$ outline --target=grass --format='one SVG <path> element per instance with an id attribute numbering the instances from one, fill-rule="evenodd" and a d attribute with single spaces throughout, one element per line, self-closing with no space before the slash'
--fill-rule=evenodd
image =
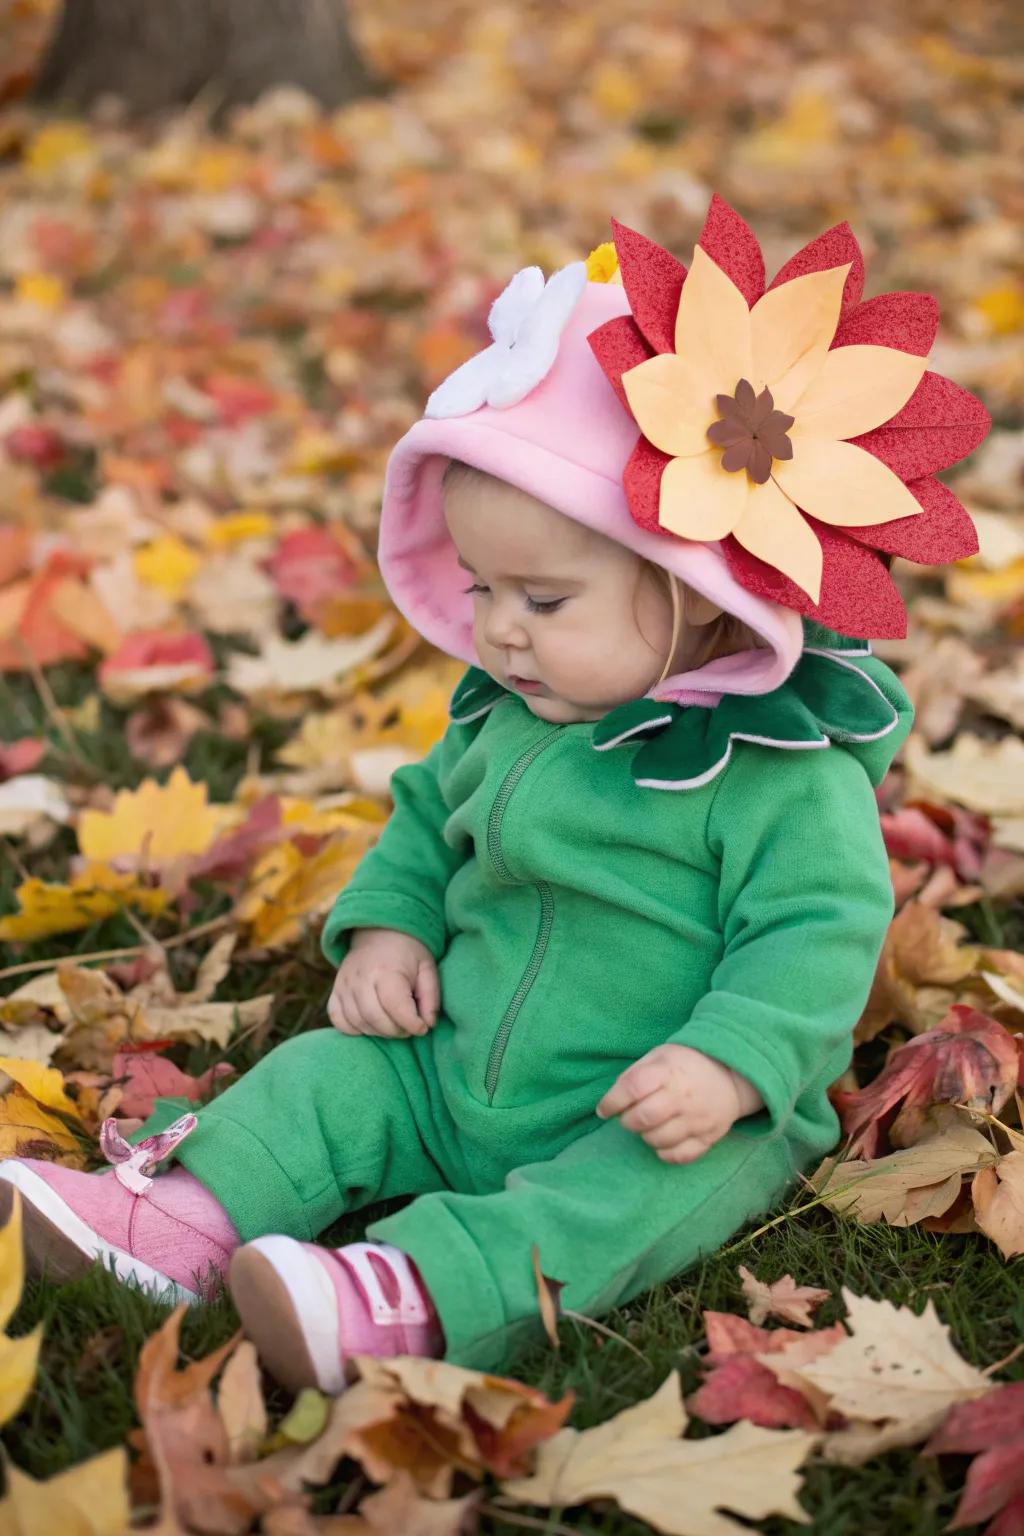
<path id="1" fill-rule="evenodd" d="M 621 1338 L 607 1338 L 569 1319 L 560 1325 L 560 1350 L 534 1345 L 514 1358 L 509 1371 L 553 1395 L 575 1392 L 574 1426 L 595 1425 L 650 1394 L 678 1366 L 687 1393 L 698 1384 L 703 1309 L 743 1312 L 736 1265 L 743 1262 L 765 1280 L 790 1272 L 801 1282 L 827 1286 L 836 1296 L 818 1314 L 824 1324 L 841 1317 L 840 1287 L 921 1309 L 931 1297 L 964 1356 L 982 1367 L 1009 1354 L 1024 1334 L 1024 1299 L 1018 1265 L 1007 1264 L 984 1239 L 855 1225 L 817 1207 L 737 1239 L 722 1253 L 602 1321 Z M 36 1391 L 1 1437 L 14 1462 L 37 1478 L 47 1477 L 123 1440 L 137 1422 L 131 1388 L 141 1345 L 169 1311 L 97 1268 L 72 1285 L 29 1282 L 10 1331 L 21 1334 L 42 1319 L 45 1334 Z M 810 1530 L 826 1536 L 858 1536 L 897 1532 L 902 1536 L 936 1536 L 952 1518 L 967 1464 L 964 1458 L 925 1460 L 910 1451 L 891 1453 L 856 1469 L 810 1465 L 802 1497 L 811 1525 L 771 1519 L 756 1527 L 774 1536 Z M 275 1043 L 320 1023 L 332 975 L 311 933 L 298 948 L 274 959 L 251 957 L 236 964 L 217 996 L 241 999 L 269 989 L 278 996 L 271 1028 L 264 1041 L 244 1040 L 223 1054 L 243 1071 Z M 56 751 L 42 771 L 116 787 L 134 786 L 144 775 L 123 746 L 120 716 L 105 703 L 97 732 L 76 734 L 72 755 L 29 679 L 0 680 L 0 712 L 7 736 L 45 733 Z M 591 1536 L 639 1536 L 649 1528 L 605 1505 L 572 1511 L 488 1513 L 480 1526 L 486 1536 L 570 1529 Z M 194 739 L 185 762 L 193 778 L 207 782 L 213 799 L 229 798 L 243 770 L 247 746 L 206 733 Z M 139 942 L 129 920 L 119 916 L 78 932 L 25 946 L 2 961 L 53 959 Z M 182 1347 L 194 1359 L 231 1335 L 238 1322 L 229 1298 L 187 1314 Z M 988 943 L 1021 943 L 1021 907 L 988 902 L 955 914 Z M 78 705 L 95 684 L 84 669 L 59 666 L 46 675 L 59 706 Z M 53 879 L 64 874 L 74 839 L 63 831 L 49 848 L 31 855 L 31 872 Z M 256 720 L 253 734 L 269 763 L 274 746 L 289 733 L 280 722 Z M 171 1053 L 181 1066 L 196 1073 L 221 1057 L 213 1049 L 180 1047 Z M 13 909 L 19 862 L 12 856 L 0 866 L 0 911 Z M 185 946 L 169 951 L 177 986 L 191 983 L 198 957 Z M 188 918 L 190 928 L 223 911 L 226 898 L 212 889 Z M 339 1223 L 327 1236 L 338 1241 L 358 1235 L 377 1207 Z M 358 1471 L 347 1462 L 317 1504 L 324 1509 Z M 283 1412 L 289 1398 L 268 1382 L 270 1409 Z M 1024 1377 L 1024 1360 L 1015 1360 L 1004 1375 Z M 710 1432 L 695 1420 L 691 1434 Z"/>

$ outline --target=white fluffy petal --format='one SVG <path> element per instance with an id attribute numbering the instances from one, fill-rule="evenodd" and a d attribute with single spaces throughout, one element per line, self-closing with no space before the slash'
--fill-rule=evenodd
<path id="1" fill-rule="evenodd" d="M 489 386 L 507 351 L 505 347 L 493 345 L 469 359 L 444 380 L 429 397 L 424 414 L 430 418 L 448 418 L 469 414 L 480 408 L 486 401 Z"/>
<path id="2" fill-rule="evenodd" d="M 516 346 L 529 345 L 541 334 L 553 336 L 557 339 L 574 310 L 587 284 L 586 262 L 577 261 L 553 274 L 535 303 L 522 319 L 516 333 Z"/>
<path id="3" fill-rule="evenodd" d="M 518 271 L 491 306 L 488 319 L 488 327 L 495 342 L 507 346 L 514 341 L 519 324 L 541 297 L 545 286 L 542 270 L 537 265 Z"/>

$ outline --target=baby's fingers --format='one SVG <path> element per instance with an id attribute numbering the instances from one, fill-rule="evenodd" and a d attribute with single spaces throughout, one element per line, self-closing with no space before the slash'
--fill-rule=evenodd
<path id="1" fill-rule="evenodd" d="M 394 1035 L 425 1034 L 427 1027 L 416 1011 L 416 1007 L 408 980 L 398 973 L 391 973 L 379 979 L 377 986 L 377 994 L 382 1011 L 391 1025 L 390 1030 L 381 1028 L 379 1032 Z"/>
<path id="2" fill-rule="evenodd" d="M 648 1134 L 670 1122 L 676 1121 L 680 1126 L 686 1123 L 679 1118 L 678 1104 L 673 1095 L 665 1088 L 660 1088 L 633 1105 L 620 1116 L 620 1122 L 624 1128 L 641 1133 L 648 1140 Z"/>
<path id="3" fill-rule="evenodd" d="M 433 960 L 423 960 L 418 967 L 415 988 L 415 994 L 420 1016 L 429 1028 L 436 1022 L 440 1001 L 440 984 L 437 970 Z"/>
<path id="4" fill-rule="evenodd" d="M 356 1035 L 362 1033 L 361 1029 L 347 1014 L 342 995 L 335 989 L 328 1000 L 327 1010 L 330 1022 L 339 1032 L 349 1035 Z"/>
<path id="5" fill-rule="evenodd" d="M 661 1065 L 642 1059 L 624 1071 L 596 1106 L 596 1113 L 601 1118 L 607 1118 L 619 1114 L 633 1104 L 653 1093 L 663 1086 L 665 1074 Z"/>

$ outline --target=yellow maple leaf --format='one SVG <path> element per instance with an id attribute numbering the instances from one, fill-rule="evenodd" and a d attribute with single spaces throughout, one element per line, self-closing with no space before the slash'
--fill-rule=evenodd
<path id="1" fill-rule="evenodd" d="M 236 543 L 255 538 L 266 538 L 273 533 L 273 521 L 268 513 L 259 509 L 239 511 L 212 521 L 205 532 L 206 541 L 212 548 L 224 548 Z"/>
<path id="2" fill-rule="evenodd" d="M 24 162 L 30 172 L 44 178 L 61 169 L 71 160 L 92 154 L 94 147 L 94 141 L 86 126 L 69 121 L 50 123 L 36 133 L 25 150 Z"/>
<path id="3" fill-rule="evenodd" d="M 208 805 L 206 785 L 193 783 L 184 767 L 178 766 L 163 786 L 148 778 L 134 791 L 119 791 L 111 812 L 84 810 L 78 824 L 79 849 L 90 859 L 107 861 L 132 859 L 150 867 L 158 867 L 182 855 L 206 852 L 225 823 L 224 808 Z"/>
<path id="4" fill-rule="evenodd" d="M 31 303 L 43 308 L 57 309 L 64 301 L 66 296 L 65 286 L 59 277 L 45 273 L 28 273 L 20 276 L 16 285 L 16 296 L 19 301 Z"/>
<path id="5" fill-rule="evenodd" d="M 302 935 L 303 919 L 328 909 L 339 892 L 349 880 L 363 855 L 379 834 L 379 828 L 367 824 L 365 830 L 354 830 L 328 842 L 312 857 L 304 854 L 290 841 L 269 851 L 256 865 L 250 886 L 235 906 L 235 917 L 250 928 L 253 945 L 275 949 L 294 942 Z"/>
<path id="6" fill-rule="evenodd" d="M 79 1121 L 80 1117 L 74 1101 L 69 1098 L 65 1090 L 63 1077 L 60 1071 L 33 1060 L 13 1057 L 0 1057 L 0 1073 L 4 1073 L 28 1095 L 41 1105 Z"/>
<path id="7" fill-rule="evenodd" d="M 18 1412 L 31 1389 L 35 1376 L 42 1333 L 41 1323 L 28 1335 L 15 1339 L 9 1338 L 5 1332 L 0 1332 L 0 1423 L 5 1423 Z M 0 1231 L 0 1329 L 5 1329 L 20 1300 L 24 1281 L 24 1260 L 22 1242 L 22 1217 L 20 1195 L 15 1191 L 8 1221 Z M 9 1467 L 4 1474 L 9 1477 Z"/>
<path id="8" fill-rule="evenodd" d="M 166 907 L 168 898 L 164 891 L 143 886 L 135 874 L 118 872 L 105 863 L 91 862 L 68 883 L 50 883 L 33 876 L 15 888 L 21 911 L 0 919 L 0 940 L 27 941 L 88 927 L 130 906 L 148 915 L 156 915 Z"/>
<path id="9" fill-rule="evenodd" d="M 138 579 L 145 584 L 156 587 L 172 599 L 182 596 L 201 567 L 201 559 L 184 541 L 173 535 L 165 535 L 143 546 L 134 554 L 134 567 Z"/>
<path id="10" fill-rule="evenodd" d="M 124 1447 L 114 1447 L 45 1481 L 38 1482 L 8 1463 L 5 1469 L 7 1495 L 0 1504 L 0 1536 L 83 1536 L 122 1536 L 128 1528 L 130 1513 L 127 1483 L 127 1453 Z"/>

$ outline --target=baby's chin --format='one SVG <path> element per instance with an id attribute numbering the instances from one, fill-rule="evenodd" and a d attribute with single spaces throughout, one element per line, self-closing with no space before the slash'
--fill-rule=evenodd
<path id="1" fill-rule="evenodd" d="M 579 705 L 551 692 L 541 695 L 519 695 L 523 702 L 536 717 L 555 724 L 593 722 L 601 719 L 614 705 L 610 704 L 602 706 L 588 705 Z"/>

